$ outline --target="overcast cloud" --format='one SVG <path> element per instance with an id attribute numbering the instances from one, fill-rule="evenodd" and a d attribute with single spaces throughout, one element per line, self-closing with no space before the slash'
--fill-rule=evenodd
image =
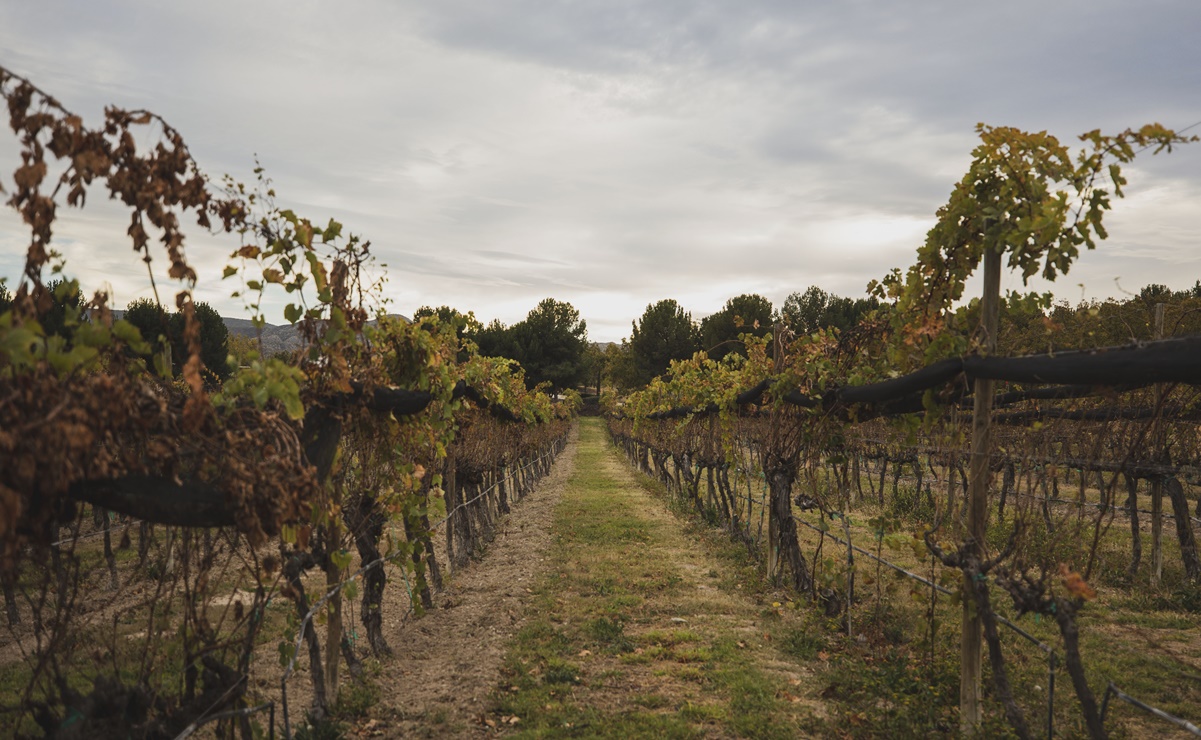
<path id="1" fill-rule="evenodd" d="M 852 297 L 892 267 L 905 267 L 970 159 L 977 121 L 1049 131 L 1064 140 L 1096 127 L 1111 132 L 1153 121 L 1180 129 L 1201 119 L 1201 2 L 1167 2 L 772 2 L 489 0 L 291 2 L 62 2 L 42 0 L 0 6 L 0 62 L 30 79 L 95 124 L 106 104 L 155 110 L 180 130 L 206 173 L 250 179 L 256 153 L 275 183 L 280 203 L 320 222 L 331 216 L 370 240 L 388 269 L 394 311 L 409 314 L 420 304 L 448 304 L 511 324 L 547 295 L 579 307 L 595 340 L 618 340 L 649 302 L 673 296 L 699 319 L 741 292 L 760 292 L 776 302 L 813 284 Z M 1053 287 L 1062 298 L 1104 297 L 1154 281 L 1183 289 L 1201 277 L 1201 144 L 1131 166 L 1128 193 L 1109 216 L 1110 238 Z M 148 293 L 148 283 L 128 245 L 122 216 L 93 197 L 85 211 L 64 212 L 55 234 L 70 270 L 89 288 L 111 284 L 118 305 Z M 188 256 L 201 270 L 199 295 L 227 315 L 241 315 L 219 273 L 236 242 L 191 231 Z M 0 276 L 19 273 L 25 239 L 17 215 L 0 212 Z M 10 184 L 16 144 L 0 136 L 0 171 Z M 1020 278 L 1009 276 L 1003 287 L 1021 289 Z"/>

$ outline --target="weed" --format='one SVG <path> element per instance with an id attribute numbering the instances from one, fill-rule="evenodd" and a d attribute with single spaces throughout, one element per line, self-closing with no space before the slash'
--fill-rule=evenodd
<path id="1" fill-rule="evenodd" d="M 812 660 L 816 658 L 819 652 L 826 647 L 826 639 L 821 635 L 805 629 L 788 629 L 778 643 L 781 651 L 790 656 L 803 660 Z"/>
<path id="2" fill-rule="evenodd" d="M 725 721 L 730 714 L 725 707 L 715 704 L 695 704 L 688 702 L 678 709 L 679 717 L 694 722 L 709 724 Z"/>
<path id="3" fill-rule="evenodd" d="M 648 709 L 658 709 L 671 705 L 671 700 L 664 696 L 657 694 L 641 695 L 633 698 L 633 703 Z"/>
<path id="4" fill-rule="evenodd" d="M 371 708 L 379 703 L 380 697 L 380 689 L 375 683 L 368 680 L 354 680 L 341 686 L 332 713 L 339 718 L 354 719 L 365 717 Z"/>
<path id="5" fill-rule="evenodd" d="M 619 619 L 612 619 L 601 617 L 591 621 L 588 625 L 588 630 L 594 640 L 609 651 L 617 653 L 625 653 L 633 650 L 634 646 L 630 639 L 624 634 L 624 626 Z"/>
<path id="6" fill-rule="evenodd" d="M 580 679 L 579 668 L 569 663 L 558 661 L 552 661 L 547 664 L 543 674 L 543 679 L 546 684 L 572 684 L 579 683 Z"/>
<path id="7" fill-rule="evenodd" d="M 903 485 L 898 487 L 895 495 L 889 498 L 887 506 L 887 513 L 893 516 L 910 521 L 914 521 L 923 523 L 933 521 L 935 517 L 935 506 L 929 487 L 924 491 L 920 491 L 913 487 Z"/>
<path id="8" fill-rule="evenodd" d="M 308 717 L 298 728 L 293 736 L 294 740 L 340 740 L 345 737 L 347 729 L 344 724 L 331 718 L 315 721 Z"/>

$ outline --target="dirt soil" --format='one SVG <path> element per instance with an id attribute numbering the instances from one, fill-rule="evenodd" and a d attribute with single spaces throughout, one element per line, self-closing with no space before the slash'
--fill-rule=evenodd
<path id="1" fill-rule="evenodd" d="M 360 728 L 369 734 L 392 737 L 442 737 L 449 728 L 480 728 L 490 694 L 501 680 L 501 663 L 510 637 L 522 626 L 529 588 L 546 570 L 545 555 L 551 543 L 551 526 L 558 503 L 575 466 L 578 430 L 574 430 L 567 446 L 547 476 L 501 522 L 494 540 L 480 559 L 447 579 L 445 590 L 434 597 L 435 609 L 421 618 L 402 623 L 385 611 L 386 638 L 396 654 L 382 664 L 380 705 L 372 710 L 373 719 Z"/>

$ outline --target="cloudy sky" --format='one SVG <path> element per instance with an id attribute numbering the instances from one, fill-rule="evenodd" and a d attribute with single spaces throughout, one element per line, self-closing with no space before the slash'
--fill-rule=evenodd
<path id="1" fill-rule="evenodd" d="M 1201 4 L 1192 0 L 948 2 L 749 0 L 730 1 L 396 0 L 37 1 L 0 4 L 0 63 L 33 81 L 94 124 L 107 104 L 154 110 L 180 130 L 206 173 L 250 180 L 255 154 L 276 183 L 280 204 L 322 223 L 331 216 L 370 240 L 387 267 L 394 312 L 408 313 L 421 304 L 448 304 L 511 324 L 548 295 L 575 304 L 596 341 L 618 340 L 650 301 L 675 297 L 699 319 L 741 292 L 761 292 L 779 305 L 789 293 L 814 285 L 851 297 L 893 267 L 905 267 L 970 159 L 977 121 L 1051 132 L 1065 141 L 1094 127 L 1112 132 L 1154 121 L 1178 129 L 1201 122 Z M 1105 297 L 1152 281 L 1185 288 L 1201 277 L 1201 143 L 1131 166 L 1128 193 L 1108 219 L 1111 236 L 1053 287 L 1062 298 Z M 111 285 L 117 306 L 149 293 L 148 281 L 127 244 L 122 217 L 96 197 L 85 211 L 65 212 L 55 232 L 69 268 L 89 288 Z M 188 256 L 202 271 L 198 293 L 228 316 L 242 313 L 219 273 L 236 242 L 191 231 Z M 25 239 L 17 215 L 0 211 L 0 276 L 19 273 Z M 0 137 L 0 170 L 9 186 L 16 147 L 11 137 Z M 1020 278 L 1009 276 L 1003 287 L 1021 289 Z"/>

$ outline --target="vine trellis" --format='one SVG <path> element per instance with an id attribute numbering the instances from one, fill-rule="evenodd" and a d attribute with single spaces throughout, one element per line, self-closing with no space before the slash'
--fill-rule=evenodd
<path id="1" fill-rule="evenodd" d="M 904 465 L 916 480 L 912 502 L 926 513 L 912 539 L 922 554 L 961 576 L 956 594 L 963 605 L 959 717 L 964 733 L 978 732 L 983 718 L 981 645 L 988 644 L 994 693 L 1015 733 L 1030 737 L 1030 725 L 1008 684 L 992 590 L 997 587 L 1016 612 L 1043 615 L 1060 627 L 1064 657 L 1089 735 L 1106 737 L 1097 702 L 1085 676 L 1075 618 L 1090 599 L 1098 546 L 1113 521 L 1119 475 L 1125 478 L 1134 547 L 1131 570 L 1138 570 L 1138 481 L 1147 481 L 1153 504 L 1155 574 L 1161 572 L 1161 496 L 1171 499 L 1184 571 L 1195 581 L 1201 572 L 1185 486 L 1197 467 L 1197 392 L 1201 379 L 1201 337 L 1179 337 L 1124 346 L 1000 356 L 994 354 L 1000 304 L 1048 309 L 1050 296 L 998 295 L 1003 260 L 1026 278 L 1040 272 L 1050 280 L 1067 271 L 1081 249 L 1106 237 L 1102 216 L 1126 183 L 1120 168 L 1144 150 L 1164 151 L 1189 140 L 1155 124 L 1109 137 L 1094 131 L 1080 137 L 1086 146 L 1075 157 L 1052 136 L 983 126 L 971 167 L 939 214 L 913 266 L 868 287 L 887 304 L 845 333 L 829 330 L 795 338 L 780 328 L 769 339 L 743 335 L 744 352 L 716 362 L 700 352 L 628 399 L 610 416 L 610 432 L 635 463 L 763 555 L 768 575 L 821 602 L 850 623 L 848 607 L 855 599 L 854 556 L 848 513 L 860 500 L 868 460 L 880 461 L 879 504 L 883 504 L 886 466 L 894 465 L 894 495 Z M 819 512 L 822 533 L 841 525 L 846 546 L 845 567 L 825 566 L 801 550 L 795 507 Z M 984 265 L 984 299 L 961 305 L 966 278 Z M 1058 503 L 1070 469 L 1079 477 L 1076 505 Z M 870 520 L 881 541 L 901 525 L 883 512 Z M 1077 347 L 1080 338 L 1047 332 L 1041 339 L 1053 346 Z M 1029 533 L 1045 531 L 1080 548 L 1050 547 Z M 759 475 L 765 492 L 758 502 L 739 490 Z M 921 486 L 926 469 L 946 488 L 945 497 Z M 756 515 L 767 519 L 767 539 L 751 531 Z"/>
<path id="2" fill-rule="evenodd" d="M 0 307 L 0 564 L 9 630 L 21 659 L 0 669 L 25 688 L 0 706 L 0 727 L 19 735 L 172 737 L 213 721 L 249 737 L 251 714 L 286 696 L 264 694 L 251 679 L 264 669 L 255 652 L 280 629 L 296 638 L 280 640 L 281 661 L 308 668 L 311 719 L 320 719 L 338 698 L 340 675 L 359 673 L 363 646 L 352 644 L 353 627 L 343 624 L 343 605 L 360 596 L 366 648 L 377 657 L 391 652 L 380 622 L 389 570 L 402 574 L 410 610 L 428 609 L 445 567 L 461 568 L 491 535 L 498 516 L 529 492 L 562 448 L 579 398 L 555 404 L 543 388 L 527 389 L 523 372 L 506 361 L 483 357 L 433 318 L 411 323 L 387 316 L 369 244 L 330 219 L 324 226 L 276 205 L 274 188 L 260 168 L 251 188 L 228 179 L 218 189 L 201 172 L 177 131 L 153 113 L 107 108 L 102 126 L 94 129 L 30 82 L 0 67 L 0 88 L 21 153 L 7 200 L 31 235 L 22 273 Z M 81 208 L 97 183 L 130 212 L 128 234 L 157 294 L 155 236 L 165 251 L 175 304 L 184 316 L 186 353 L 179 378 L 134 325 L 114 318 L 103 291 L 84 299 L 76 281 L 48 282 L 67 266 L 53 249 L 52 232 L 64 206 Z M 217 388 L 206 386 L 193 298 L 197 277 L 183 250 L 185 213 L 202 229 L 216 229 L 239 240 L 226 270 L 260 327 L 266 321 L 261 308 L 278 293 L 305 346 L 293 358 L 257 358 Z M 447 562 L 440 563 L 434 534 L 445 531 Z M 292 718 L 285 703 L 281 720 L 290 735 Z M 56 311 L 66 316 L 57 326 L 47 320 Z M 144 133 L 156 142 L 139 150 Z"/>

